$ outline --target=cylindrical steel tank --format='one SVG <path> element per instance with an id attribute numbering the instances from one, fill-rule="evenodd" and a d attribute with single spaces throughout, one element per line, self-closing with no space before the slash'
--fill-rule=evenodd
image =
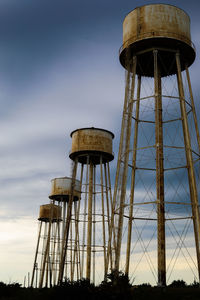
<path id="1" fill-rule="evenodd" d="M 40 208 L 39 216 L 38 220 L 41 221 L 46 222 L 50 222 L 50 219 L 53 222 L 57 222 L 61 221 L 61 207 L 53 204 L 44 204 L 46 205 L 41 205 Z"/>
<path id="2" fill-rule="evenodd" d="M 72 141 L 72 149 L 69 157 L 74 161 L 76 157 L 80 163 L 87 163 L 87 157 L 95 164 L 100 164 L 100 156 L 102 156 L 102 162 L 112 161 L 114 157 L 112 150 L 112 139 L 114 138 L 114 134 L 110 131 L 98 128 L 90 127 L 92 128 L 84 128 L 75 130 L 71 133 Z"/>
<path id="3" fill-rule="evenodd" d="M 51 180 L 51 193 L 49 197 L 51 199 L 53 199 L 59 201 L 66 201 L 68 202 L 70 197 L 71 191 L 72 179 L 68 177 L 63 177 L 59 178 L 55 178 Z M 73 194 L 73 201 L 76 201 L 80 199 L 81 195 L 81 184 L 79 180 L 75 180 L 75 184 Z"/>
<path id="4" fill-rule="evenodd" d="M 145 50 L 155 48 L 162 48 L 167 50 L 163 53 L 163 59 L 171 65 L 171 56 L 168 50 L 175 51 L 179 50 L 181 55 L 182 69 L 184 69 L 185 65 L 190 66 L 193 62 L 195 58 L 195 51 L 191 41 L 190 30 L 190 20 L 188 15 L 181 9 L 172 5 L 162 4 L 151 4 L 136 8 L 125 17 L 123 25 L 123 44 L 120 50 L 120 63 L 127 69 L 127 56 L 130 60 L 136 53 L 144 52 L 140 60 L 141 66 L 137 68 L 137 73 L 148 76 L 152 74 L 152 70 L 149 66 L 149 58 Z M 175 72 L 172 67 L 171 74 Z"/>

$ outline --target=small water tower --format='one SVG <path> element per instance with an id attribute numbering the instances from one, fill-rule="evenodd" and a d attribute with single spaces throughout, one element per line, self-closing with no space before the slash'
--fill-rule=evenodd
<path id="1" fill-rule="evenodd" d="M 34 262 L 32 275 L 31 286 L 38 287 L 38 282 L 41 288 L 45 280 L 45 286 L 50 286 L 56 283 L 57 275 L 59 266 L 60 244 L 60 237 L 59 237 L 61 217 L 61 207 L 58 206 L 51 203 L 51 204 L 40 205 L 39 218 L 38 217 L 39 222 L 39 229 L 36 249 Z"/>
<path id="2" fill-rule="evenodd" d="M 81 184 L 79 180 L 74 180 L 75 185 L 73 193 L 72 209 L 72 213 L 69 232 L 69 237 L 67 251 L 65 261 L 64 274 L 66 278 L 73 280 L 74 274 L 76 272 L 75 276 L 78 281 L 80 278 L 80 269 L 79 246 L 78 220 L 77 217 L 80 209 L 81 189 Z M 59 178 L 55 178 L 51 180 L 51 192 L 49 198 L 54 201 L 57 205 L 61 205 L 62 211 L 62 228 L 60 236 L 62 247 L 65 240 L 65 230 L 67 218 L 69 214 L 69 208 L 68 204 L 70 200 L 71 196 L 72 184 L 72 178 L 66 177 L 61 177 Z"/>

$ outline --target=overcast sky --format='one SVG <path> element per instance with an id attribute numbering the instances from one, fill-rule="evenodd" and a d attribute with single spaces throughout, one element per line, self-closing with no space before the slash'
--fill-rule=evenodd
<path id="1" fill-rule="evenodd" d="M 137 6 L 152 3 L 152 1 L 134 0 L 84 0 L 0 0 L 0 136 L 0 281 L 14 281 L 23 282 L 24 275 L 31 271 L 36 243 L 37 229 L 37 219 L 40 205 L 49 202 L 48 195 L 50 191 L 50 180 L 55 177 L 70 176 L 70 161 L 68 156 L 71 146 L 70 132 L 78 128 L 91 126 L 104 128 L 113 132 L 116 137 L 114 143 L 114 152 L 117 153 L 124 93 L 124 71 L 118 60 L 118 51 L 122 43 L 122 23 L 125 16 Z M 196 0 L 180 0 L 174 1 L 153 1 L 153 3 L 167 3 L 176 5 L 183 9 L 190 15 L 192 39 L 196 47 L 197 54 L 196 61 L 190 69 L 197 111 L 200 111 L 199 71 L 200 67 L 199 57 L 200 53 L 200 2 Z M 116 164 L 116 159 L 112 164 L 113 168 Z"/>

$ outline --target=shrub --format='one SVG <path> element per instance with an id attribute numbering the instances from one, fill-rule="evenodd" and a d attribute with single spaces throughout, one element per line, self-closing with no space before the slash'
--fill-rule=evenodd
<path id="1" fill-rule="evenodd" d="M 168 286 L 173 287 L 186 287 L 187 285 L 185 281 L 183 280 L 175 280 Z"/>

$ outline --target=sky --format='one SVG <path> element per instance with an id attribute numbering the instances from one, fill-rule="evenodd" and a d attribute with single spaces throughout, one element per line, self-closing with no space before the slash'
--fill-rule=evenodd
<path id="1" fill-rule="evenodd" d="M 48 196 L 51 188 L 51 179 L 64 176 L 70 176 L 70 160 L 68 156 L 71 146 L 70 132 L 78 128 L 95 126 L 109 130 L 115 134 L 114 146 L 115 158 L 117 156 L 124 92 L 124 70 L 118 60 L 118 51 L 122 43 L 122 23 L 125 16 L 136 7 L 152 3 L 152 1 L 120 0 L 42 0 L 0 0 L 0 162 L 0 281 L 23 283 L 24 277 L 32 268 L 37 236 L 39 206 L 49 202 Z M 200 96 L 199 84 L 200 52 L 199 14 L 200 10 L 200 2 L 196 0 L 185 1 L 181 0 L 169 1 L 153 1 L 153 3 L 166 3 L 178 6 L 186 11 L 191 19 L 191 28 L 192 40 L 196 47 L 196 59 L 190 70 L 197 112 L 200 112 L 200 104 L 198 100 Z M 116 160 L 112 162 L 113 170 L 116 165 Z"/>

